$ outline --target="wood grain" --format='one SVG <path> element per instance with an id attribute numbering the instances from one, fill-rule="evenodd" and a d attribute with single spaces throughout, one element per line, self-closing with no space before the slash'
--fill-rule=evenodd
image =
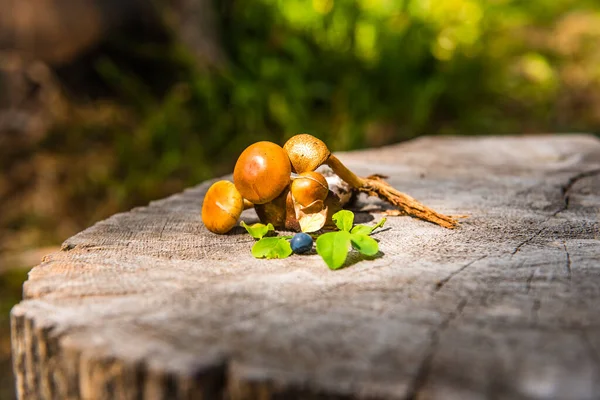
<path id="1" fill-rule="evenodd" d="M 527 137 L 425 138 L 386 148 L 338 154 L 345 164 L 363 176 L 377 173 L 390 176 L 390 184 L 446 215 L 469 215 L 456 231 L 407 217 L 388 218 L 388 229 L 376 235 L 382 256 L 368 261 L 352 255 L 348 268 L 331 272 L 316 254 L 280 260 L 254 260 L 249 252 L 253 241 L 237 227 L 229 236 L 207 233 L 199 216 L 203 196 L 210 182 L 141 208 L 109 218 L 67 240 L 60 251 L 45 257 L 42 263 L 32 270 L 24 288 L 25 300 L 12 310 L 12 341 L 17 388 L 21 399 L 228 399 L 359 398 L 422 399 L 598 399 L 600 387 L 600 140 L 584 134 Z M 377 210 L 383 204 L 374 199 L 362 205 Z M 257 219 L 252 210 L 242 214 L 247 223 Z M 370 220 L 371 214 L 358 214 L 359 219 Z"/>

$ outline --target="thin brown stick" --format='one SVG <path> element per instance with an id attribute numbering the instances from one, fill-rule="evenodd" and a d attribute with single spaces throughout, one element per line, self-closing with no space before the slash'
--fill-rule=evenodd
<path id="1" fill-rule="evenodd" d="M 452 217 L 441 214 L 429 208 L 410 196 L 399 191 L 394 188 L 378 176 L 371 176 L 367 178 L 363 178 L 364 182 L 363 186 L 356 189 L 369 195 L 378 197 L 397 207 L 401 211 L 410 216 L 434 223 L 446 228 L 453 229 L 458 226 L 458 221 Z"/>
<path id="2" fill-rule="evenodd" d="M 366 178 L 359 177 L 351 171 L 335 156 L 331 153 L 326 163 L 339 177 L 348 183 L 355 189 L 373 196 L 377 196 L 395 206 L 402 212 L 410 216 L 434 223 L 446 228 L 453 229 L 458 226 L 458 221 L 452 217 L 441 214 L 427 207 L 410 196 L 395 189 L 378 175 L 373 175 Z"/>

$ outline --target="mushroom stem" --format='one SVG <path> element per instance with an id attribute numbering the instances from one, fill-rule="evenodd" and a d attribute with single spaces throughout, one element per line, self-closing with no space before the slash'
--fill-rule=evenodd
<path id="1" fill-rule="evenodd" d="M 404 213 L 410 216 L 434 223 L 446 228 L 452 229 L 458 227 L 458 221 L 451 217 L 439 213 L 422 204 L 410 196 L 401 192 L 394 188 L 384 180 L 377 176 L 372 176 L 365 178 L 359 177 L 347 168 L 335 155 L 331 154 L 325 163 L 342 179 L 360 192 L 366 193 L 371 196 L 376 196 L 385 201 L 395 206 Z"/>
<path id="2" fill-rule="evenodd" d="M 254 204 L 248 200 L 247 199 L 243 199 L 243 209 L 245 210 L 250 209 L 254 207 Z"/>
<path id="3" fill-rule="evenodd" d="M 358 189 L 365 185 L 365 180 L 359 177 L 351 171 L 334 155 L 330 154 L 328 158 L 324 163 L 329 166 L 341 179 L 345 181 L 353 187 Z"/>

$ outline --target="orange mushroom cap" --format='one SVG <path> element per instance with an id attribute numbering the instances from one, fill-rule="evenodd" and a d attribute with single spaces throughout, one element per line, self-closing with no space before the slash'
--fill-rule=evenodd
<path id="1" fill-rule="evenodd" d="M 323 175 L 314 171 L 309 171 L 301 174 L 292 181 L 291 187 L 291 191 L 295 201 L 305 207 L 318 200 L 324 201 L 328 194 L 329 189 L 327 181 Z"/>
<path id="2" fill-rule="evenodd" d="M 244 150 L 239 157 L 234 168 L 233 179 L 236 187 L 243 197 L 255 204 L 263 204 L 271 201 L 281 194 L 290 182 L 291 166 L 289 158 L 283 148 L 274 143 L 266 141 L 261 141 L 251 145 Z"/>
<path id="3" fill-rule="evenodd" d="M 236 224 L 244 208 L 244 200 L 241 195 L 232 182 L 223 180 L 214 183 L 208 190 L 204 198 L 202 209 L 202 219 L 204 224 L 208 230 L 214 233 L 223 234 L 232 229 Z"/>

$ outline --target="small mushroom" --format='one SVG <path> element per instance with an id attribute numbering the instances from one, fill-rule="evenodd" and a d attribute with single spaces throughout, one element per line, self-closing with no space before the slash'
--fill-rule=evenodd
<path id="1" fill-rule="evenodd" d="M 329 228 L 335 228 L 335 224 L 332 220 L 332 215 L 341 210 L 343 205 L 335 191 L 329 190 L 324 201 L 315 201 L 303 210 L 299 210 L 298 204 L 294 200 L 290 190 L 286 189 L 276 198 L 268 203 L 254 205 L 254 208 L 261 222 L 265 224 L 269 223 L 273 224 L 276 229 L 285 229 L 291 231 L 302 231 L 302 226 L 298 218 L 298 211 L 302 211 L 301 219 L 307 213 L 325 211 L 326 218 L 324 222 L 324 227 Z M 342 180 L 334 180 L 335 184 L 339 184 Z M 337 189 L 333 186 L 332 189 Z"/>
<path id="2" fill-rule="evenodd" d="M 233 178 L 236 188 L 244 198 L 255 204 L 263 204 L 271 201 L 281 194 L 290 183 L 291 165 L 286 152 L 278 145 L 274 143 L 265 141 L 261 141 L 253 144 L 248 147 L 242 152 L 237 161 L 234 169 Z"/>
<path id="3" fill-rule="evenodd" d="M 323 175 L 314 171 L 308 171 L 302 173 L 292 180 L 291 191 L 295 201 L 306 208 L 316 200 L 324 201 L 328 194 L 329 189 L 327 181 Z"/>
<path id="4" fill-rule="evenodd" d="M 303 232 L 313 232 L 319 230 L 325 225 L 327 218 L 328 210 L 324 203 L 329 193 L 329 189 L 327 181 L 323 175 L 314 171 L 308 171 L 302 173 L 294 178 L 291 185 L 291 191 L 296 218 Z"/>
<path id="5" fill-rule="evenodd" d="M 392 204 L 406 214 L 452 229 L 458 226 L 458 221 L 452 217 L 441 214 L 425 206 L 413 198 L 395 189 L 379 176 L 375 175 L 365 178 L 359 177 L 351 171 L 334 155 L 333 156 L 323 141 L 309 134 L 300 134 L 292 137 L 285 143 L 284 148 L 288 155 L 294 171 L 299 174 L 309 171 L 313 171 L 323 164 L 327 165 L 341 178 L 357 190 L 372 196 L 376 196 Z"/>
<path id="6" fill-rule="evenodd" d="M 202 209 L 202 219 L 204 224 L 209 231 L 219 234 L 223 234 L 227 232 L 237 225 L 237 222 L 242 212 L 246 206 L 243 198 L 232 182 L 222 180 L 214 183 L 208 190 L 204 198 Z"/>

